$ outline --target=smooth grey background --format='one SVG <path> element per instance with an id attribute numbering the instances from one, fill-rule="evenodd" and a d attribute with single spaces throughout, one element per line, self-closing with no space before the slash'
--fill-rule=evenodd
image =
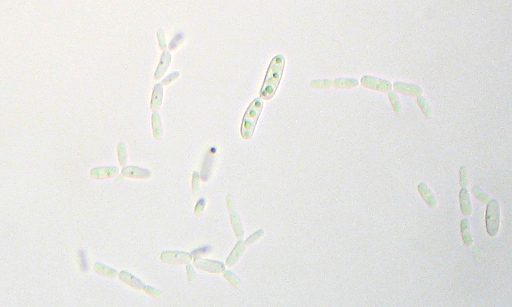
<path id="1" fill-rule="evenodd" d="M 512 240 L 510 234 L 512 120 L 511 1 L 443 1 L 322 1 L 256 1 L 75 1 L 7 1 L 0 3 L 0 140 L 1 273 L 0 300 L 3 306 L 466 306 L 504 306 L 512 302 Z M 222 277 L 198 272 L 197 281 L 188 284 L 184 267 L 167 265 L 158 260 L 163 249 L 189 250 L 204 244 L 212 244 L 211 258 L 224 260 L 234 243 L 224 199 L 229 193 L 235 198 L 247 234 L 264 227 L 266 234 L 259 243 L 251 247 L 233 271 L 243 280 L 240 289 L 233 288 Z M 426 120 L 412 98 L 402 98 L 403 112 L 394 114 L 385 95 L 360 88 L 348 91 L 310 89 L 309 82 L 316 78 L 359 77 L 366 74 L 421 84 L 434 115 Z M 156 29 L 163 28 L 169 37 L 181 29 L 187 40 L 173 55 L 171 70 L 179 70 L 181 78 L 166 91 L 163 108 L 164 138 L 158 141 L 151 137 L 149 99 L 155 81 L 152 76 L 160 54 L 156 38 Z M 470 187 L 477 184 L 502 203 L 502 227 L 497 238 L 488 237 L 483 224 L 485 207 L 473 198 L 472 231 L 476 242 L 472 249 L 463 245 L 458 228 L 462 215 L 458 206 L 458 168 L 468 166 Z M 278 53 L 287 57 L 284 76 L 275 98 L 265 104 L 254 138 L 244 141 L 239 134 L 240 120 L 248 104 L 257 94 L 270 59 Z M 120 270 L 128 270 L 165 293 L 160 301 L 137 292 L 116 281 L 80 271 L 77 250 L 86 249 L 90 263 L 98 260 Z M 92 180 L 88 174 L 92 167 L 116 164 L 115 145 L 122 140 L 127 144 L 129 163 L 152 169 L 153 177 L 145 181 Z M 194 216 L 189 174 L 198 167 L 204 150 L 214 144 L 219 150 L 212 180 L 200 192 L 208 199 L 203 216 Z M 415 187 L 422 181 L 434 189 L 440 206 L 431 210 L 420 198 Z"/>

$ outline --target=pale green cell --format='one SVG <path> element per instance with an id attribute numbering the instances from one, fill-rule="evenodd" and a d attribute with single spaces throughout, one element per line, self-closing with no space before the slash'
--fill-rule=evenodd
<path id="1" fill-rule="evenodd" d="M 372 90 L 384 92 L 388 92 L 392 89 L 392 85 L 391 82 L 383 79 L 372 76 L 366 75 L 362 77 L 360 82 L 362 86 Z"/>
<path id="2" fill-rule="evenodd" d="M 246 238 L 245 242 L 247 246 L 254 244 L 262 238 L 264 234 L 264 230 L 263 229 L 259 229 L 257 230 Z"/>
<path id="3" fill-rule="evenodd" d="M 161 139 L 163 135 L 163 126 L 160 114 L 157 112 L 153 112 L 151 119 L 151 123 L 153 136 L 155 139 Z"/>
<path id="4" fill-rule="evenodd" d="M 389 91 L 388 94 L 388 98 L 390 102 L 394 112 L 398 112 L 397 113 L 401 111 L 401 105 L 397 94 L 393 91 Z"/>
<path id="5" fill-rule="evenodd" d="M 192 264 L 187 264 L 186 267 L 187 278 L 189 283 L 192 283 L 196 278 L 196 273 L 194 268 Z"/>
<path id="6" fill-rule="evenodd" d="M 177 71 L 173 71 L 161 80 L 161 84 L 164 86 L 167 86 L 174 82 L 180 77 L 180 73 Z"/>
<path id="7" fill-rule="evenodd" d="M 198 171 L 194 171 L 192 174 L 191 186 L 192 192 L 195 195 L 197 195 L 199 191 L 200 181 L 200 175 Z"/>
<path id="8" fill-rule="evenodd" d="M 459 202 L 461 211 L 464 215 L 469 216 L 472 214 L 472 209 L 471 204 L 469 191 L 466 189 L 461 189 L 459 193 Z"/>
<path id="9" fill-rule="evenodd" d="M 158 29 L 157 32 L 157 39 L 160 50 L 163 51 L 167 48 L 167 44 L 165 34 L 163 29 Z"/>
<path id="10" fill-rule="evenodd" d="M 239 277 L 235 275 L 232 271 L 228 270 L 225 270 L 223 273 L 223 277 L 233 286 L 236 288 L 237 288 L 241 285 L 241 281 Z"/>
<path id="11" fill-rule="evenodd" d="M 142 282 L 142 280 L 130 273 L 126 271 L 120 271 L 118 275 L 119 280 L 125 284 L 135 289 L 140 290 L 145 289 L 146 285 Z"/>
<path id="12" fill-rule="evenodd" d="M 243 138 L 246 139 L 251 138 L 254 133 L 257 123 L 263 109 L 263 101 L 259 98 L 255 98 L 249 105 L 247 108 L 242 120 L 240 131 Z"/>
<path id="13" fill-rule="evenodd" d="M 136 179 L 145 179 L 150 178 L 151 174 L 150 170 L 141 167 L 129 165 L 130 166 L 127 166 L 123 167 L 121 173 L 123 177 L 126 177 Z"/>
<path id="14" fill-rule="evenodd" d="M 192 259 L 190 253 L 182 251 L 170 250 L 162 252 L 160 257 L 163 263 L 164 262 L 170 264 L 187 264 L 191 263 Z"/>
<path id="15" fill-rule="evenodd" d="M 463 219 L 460 224 L 460 228 L 461 234 L 463 241 L 466 246 L 471 246 L 474 242 L 470 227 L 470 224 L 468 220 L 467 219 Z"/>
<path id="16" fill-rule="evenodd" d="M 163 294 L 162 293 L 160 290 L 154 287 L 147 285 L 146 285 L 144 289 L 144 292 L 150 296 L 154 297 L 155 298 L 161 298 Z"/>
<path id="17" fill-rule="evenodd" d="M 431 189 L 424 183 L 420 183 L 418 186 L 418 190 L 421 196 L 425 202 L 429 207 L 433 208 L 437 206 L 437 203 L 434 195 Z"/>
<path id="18" fill-rule="evenodd" d="M 484 191 L 478 186 L 473 186 L 472 191 L 476 198 L 485 204 L 487 204 L 491 199 L 491 197 Z"/>
<path id="19" fill-rule="evenodd" d="M 207 181 L 210 179 L 215 162 L 216 158 L 217 148 L 214 146 L 208 149 L 205 153 L 203 160 L 202 166 L 200 172 L 200 179 L 203 181 Z"/>
<path id="20" fill-rule="evenodd" d="M 417 97 L 422 95 L 422 90 L 419 86 L 412 84 L 399 81 L 397 81 L 393 83 L 393 90 L 403 95 L 405 95 Z"/>
<path id="21" fill-rule="evenodd" d="M 260 91 L 260 98 L 267 100 L 271 99 L 275 94 L 282 78 L 285 63 L 283 55 L 276 55 L 271 61 L 267 70 L 265 78 Z"/>
<path id="22" fill-rule="evenodd" d="M 194 260 L 194 266 L 199 269 L 210 273 L 221 273 L 225 270 L 225 266 L 222 262 L 215 260 L 209 259 L 199 258 Z"/>
<path id="23" fill-rule="evenodd" d="M 312 80 L 310 83 L 310 87 L 317 89 L 323 89 L 331 87 L 332 83 L 332 81 L 328 79 L 319 79 L 315 80 Z"/>
<path id="24" fill-rule="evenodd" d="M 241 240 L 244 236 L 244 231 L 242 223 L 239 215 L 237 214 L 233 198 L 229 195 L 226 200 L 226 202 L 228 210 L 230 217 L 230 222 L 234 233 L 237 239 Z"/>
<path id="25" fill-rule="evenodd" d="M 160 110 L 163 103 L 163 98 L 164 92 L 162 84 L 156 83 L 158 84 L 155 84 L 152 92 L 150 104 L 150 109 L 154 112 L 158 111 Z"/>
<path id="26" fill-rule="evenodd" d="M 425 99 L 423 96 L 418 96 L 417 99 L 417 103 L 420 108 L 422 111 L 425 117 L 430 118 L 432 117 L 432 112 Z"/>
<path id="27" fill-rule="evenodd" d="M 235 245 L 230 253 L 226 259 L 225 263 L 227 267 L 231 267 L 237 264 L 240 259 L 244 253 L 246 249 L 246 244 L 244 240 L 239 240 Z"/>
<path id="28" fill-rule="evenodd" d="M 334 80 L 333 79 L 332 85 L 334 88 L 347 89 L 351 89 L 356 87 L 359 85 L 359 81 L 358 79 L 350 78 L 339 78 Z"/>
<path id="29" fill-rule="evenodd" d="M 461 188 L 463 189 L 467 189 L 468 187 L 468 176 L 467 169 L 465 166 L 461 166 L 459 170 L 459 183 Z"/>
<path id="30" fill-rule="evenodd" d="M 109 166 L 105 167 L 99 167 L 91 169 L 90 174 L 91 177 L 95 179 L 106 179 L 111 178 L 118 174 L 119 174 L 119 168 L 114 166 Z"/>
<path id="31" fill-rule="evenodd" d="M 117 146 L 117 151 L 118 163 L 119 163 L 121 167 L 123 167 L 127 165 L 127 150 L 125 145 L 123 142 L 119 142 Z"/>
<path id="32" fill-rule="evenodd" d="M 206 200 L 204 198 L 200 198 L 196 203 L 194 209 L 195 214 L 197 215 L 201 215 L 203 212 L 206 204 Z"/>
<path id="33" fill-rule="evenodd" d="M 110 278 L 114 278 L 118 275 L 117 270 L 98 262 L 96 262 L 93 267 L 93 270 L 100 275 Z"/>
<path id="34" fill-rule="evenodd" d="M 494 199 L 493 199 L 488 202 L 486 210 L 486 229 L 488 234 L 493 237 L 497 235 L 498 231 L 499 231 L 501 218 L 500 217 L 500 207 L 498 201 Z"/>
<path id="35" fill-rule="evenodd" d="M 171 54 L 169 50 L 166 50 L 162 51 L 161 56 L 154 74 L 155 81 L 161 79 L 167 70 L 171 62 Z"/>

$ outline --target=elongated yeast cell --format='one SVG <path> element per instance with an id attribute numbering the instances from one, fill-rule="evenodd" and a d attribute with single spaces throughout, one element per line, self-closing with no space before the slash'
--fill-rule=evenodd
<path id="1" fill-rule="evenodd" d="M 435 207 L 436 207 L 437 203 L 434 195 L 430 188 L 424 183 L 420 183 L 417 188 L 421 196 L 427 205 L 432 208 Z"/>
<path id="2" fill-rule="evenodd" d="M 331 87 L 332 83 L 332 81 L 328 79 L 315 79 L 317 80 L 312 80 L 310 83 L 310 87 L 312 88 L 319 89 L 323 89 Z"/>
<path id="3" fill-rule="evenodd" d="M 263 229 L 259 229 L 257 230 L 246 238 L 245 242 L 247 246 L 254 244 L 262 238 L 264 234 L 264 230 Z"/>
<path id="4" fill-rule="evenodd" d="M 244 240 L 239 240 L 235 245 L 230 253 L 226 259 L 225 263 L 227 267 L 231 267 L 237 264 L 241 257 L 244 253 L 246 249 L 246 244 Z"/>
<path id="5" fill-rule="evenodd" d="M 461 211 L 464 215 L 468 216 L 472 214 L 472 209 L 471 204 L 469 191 L 466 189 L 460 189 L 459 196 L 459 202 Z"/>
<path id="6" fill-rule="evenodd" d="M 167 48 L 167 43 L 164 31 L 162 30 L 164 29 L 158 29 L 157 32 L 157 39 L 160 50 L 163 51 Z"/>
<path id="7" fill-rule="evenodd" d="M 214 165 L 217 148 L 215 147 L 211 147 L 205 154 L 203 158 L 203 162 L 202 165 L 200 172 L 200 179 L 203 181 L 207 181 L 211 176 L 212 170 Z"/>
<path id="8" fill-rule="evenodd" d="M 119 280 L 124 283 L 133 288 L 139 290 L 145 289 L 145 285 L 142 281 L 142 280 L 130 273 L 126 271 L 120 271 L 118 275 Z"/>
<path id="9" fill-rule="evenodd" d="M 173 71 L 167 75 L 161 80 L 161 84 L 164 86 L 167 86 L 174 82 L 179 78 L 180 74 L 178 71 Z"/>
<path id="10" fill-rule="evenodd" d="M 383 79 L 372 76 L 366 75 L 362 77 L 361 78 L 361 85 L 367 88 L 372 90 L 384 92 L 388 92 L 392 89 L 392 85 L 391 82 Z"/>
<path id="11" fill-rule="evenodd" d="M 197 215 L 201 215 L 203 212 L 206 204 L 206 200 L 204 198 L 200 198 L 196 203 L 194 209 L 195 214 Z"/>
<path id="12" fill-rule="evenodd" d="M 119 168 L 114 166 L 109 166 L 105 167 L 99 167 L 91 169 L 90 174 L 91 177 L 95 179 L 106 179 L 111 178 L 118 174 L 119 174 Z"/>
<path id="13" fill-rule="evenodd" d="M 392 108 L 394 112 L 400 112 L 401 110 L 401 105 L 397 94 L 393 91 L 389 91 L 388 94 L 388 98 L 391 104 Z"/>
<path id="14" fill-rule="evenodd" d="M 403 95 L 405 95 L 417 97 L 422 95 L 422 90 L 419 86 L 412 84 L 399 81 L 397 81 L 393 83 L 393 90 Z"/>
<path id="15" fill-rule="evenodd" d="M 155 84 L 152 92 L 150 104 L 150 109 L 154 112 L 158 111 L 161 107 L 163 102 L 163 97 L 164 93 L 162 84 L 158 83 L 156 84 Z"/>
<path id="16" fill-rule="evenodd" d="M 161 79 L 166 72 L 171 62 L 171 54 L 169 50 L 166 50 L 162 51 L 161 56 L 156 68 L 154 75 L 155 80 L 157 80 Z"/>
<path id="17" fill-rule="evenodd" d="M 157 112 L 153 112 L 151 118 L 151 122 L 153 137 L 156 139 L 161 139 L 163 135 L 163 126 L 161 118 L 159 113 Z"/>
<path id="18" fill-rule="evenodd" d="M 227 206 L 230 217 L 230 222 L 234 233 L 236 238 L 241 240 L 244 236 L 244 231 L 242 223 L 240 218 L 236 211 L 236 210 L 233 198 L 231 196 L 227 196 L 226 201 Z"/>
<path id="19" fill-rule="evenodd" d="M 417 103 L 420 108 L 422 111 L 425 117 L 429 118 L 432 117 L 432 112 L 425 99 L 423 96 L 418 96 L 417 99 Z"/>
<path id="20" fill-rule="evenodd" d="M 474 186 L 472 189 L 472 191 L 476 198 L 485 204 L 487 204 L 491 199 L 489 195 L 478 186 Z"/>
<path id="21" fill-rule="evenodd" d="M 254 133 L 258 119 L 263 109 L 263 102 L 260 98 L 255 98 L 249 105 L 247 108 L 242 120 L 241 127 L 241 136 L 245 139 L 251 138 Z"/>
<path id="22" fill-rule="evenodd" d="M 154 297 L 155 298 L 161 298 L 162 296 L 162 292 L 158 289 L 152 286 L 148 285 L 146 285 L 144 289 L 144 292 L 150 296 Z"/>
<path id="23" fill-rule="evenodd" d="M 169 50 L 172 51 L 178 48 L 184 40 L 184 34 L 181 32 L 179 32 L 171 39 L 168 45 Z"/>
<path id="24" fill-rule="evenodd" d="M 486 210 L 486 217 L 485 215 L 486 227 L 487 233 L 491 236 L 496 236 L 499 230 L 500 226 L 500 207 L 498 201 L 494 199 L 493 199 L 488 202 Z"/>
<path id="25" fill-rule="evenodd" d="M 199 247 L 191 251 L 190 254 L 192 258 L 196 258 L 201 257 L 201 256 L 206 254 L 211 250 L 211 246 L 209 245 L 206 245 Z"/>
<path id="26" fill-rule="evenodd" d="M 118 162 L 121 167 L 123 167 L 127 165 L 127 151 L 126 146 L 123 142 L 119 142 L 117 146 L 117 152 Z"/>
<path id="27" fill-rule="evenodd" d="M 225 269 L 225 264 L 221 262 L 216 260 L 200 258 L 198 258 L 194 260 L 194 266 L 197 268 L 207 272 L 214 273 L 222 273 Z"/>
<path id="28" fill-rule="evenodd" d="M 236 288 L 237 288 L 241 285 L 241 281 L 239 277 L 235 275 L 232 271 L 228 270 L 225 270 L 223 273 L 223 277 L 233 286 Z"/>
<path id="29" fill-rule="evenodd" d="M 200 175 L 198 171 L 194 171 L 192 174 L 191 183 L 191 189 L 193 194 L 196 195 L 197 195 L 199 191 L 200 179 Z"/>
<path id="30" fill-rule="evenodd" d="M 468 220 L 467 219 L 463 219 L 460 224 L 460 228 L 461 234 L 463 241 L 466 246 L 471 246 L 474 242 L 470 227 L 470 224 Z"/>
<path id="31" fill-rule="evenodd" d="M 333 79 L 332 86 L 335 88 L 345 89 L 349 89 L 357 87 L 359 85 L 359 81 L 358 79 L 350 78 L 339 78 L 334 80 Z"/>
<path id="32" fill-rule="evenodd" d="M 162 261 L 163 262 L 171 264 L 186 264 L 191 263 L 192 259 L 190 253 L 182 251 L 170 250 L 162 252 L 160 257 Z"/>
<path id="33" fill-rule="evenodd" d="M 93 270 L 100 275 L 110 278 L 115 278 L 117 275 L 117 270 L 114 269 L 110 267 L 99 262 L 96 262 L 93 267 Z"/>
<path id="34" fill-rule="evenodd" d="M 467 169 L 465 166 L 461 166 L 459 170 L 459 182 L 461 189 L 467 189 L 468 187 L 468 176 Z"/>
<path id="35" fill-rule="evenodd" d="M 192 283 L 196 278 L 196 273 L 193 265 L 191 264 L 187 264 L 186 267 L 187 278 L 189 283 Z"/>
<path id="36" fill-rule="evenodd" d="M 284 56 L 280 55 L 276 55 L 271 61 L 267 70 L 266 75 L 264 81 L 260 90 L 260 98 L 267 100 L 271 99 L 275 94 L 282 78 L 284 70 L 285 61 Z"/>
<path id="37" fill-rule="evenodd" d="M 80 250 L 78 251 L 78 255 L 80 262 L 80 267 L 83 272 L 87 272 L 89 269 L 89 264 L 87 259 L 87 255 L 85 251 L 84 250 Z"/>
<path id="38" fill-rule="evenodd" d="M 151 171 L 147 169 L 137 166 L 129 165 L 122 168 L 121 174 L 125 177 L 136 179 L 146 179 L 150 177 L 151 175 Z"/>

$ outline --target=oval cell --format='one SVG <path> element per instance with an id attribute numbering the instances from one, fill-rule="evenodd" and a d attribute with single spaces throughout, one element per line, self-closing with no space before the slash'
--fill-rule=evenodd
<path id="1" fill-rule="evenodd" d="M 194 266 L 197 268 L 210 273 L 221 273 L 225 270 L 225 266 L 222 262 L 215 260 L 209 259 L 199 258 L 194 260 Z"/>
<path id="2" fill-rule="evenodd" d="M 106 179 L 111 178 L 118 174 L 119 172 L 119 168 L 114 166 L 109 166 L 105 167 L 99 167 L 91 169 L 90 174 L 91 177 L 95 179 Z"/>
<path id="3" fill-rule="evenodd" d="M 244 253 L 246 249 L 246 244 L 244 240 L 239 240 L 235 245 L 225 261 L 226 266 L 231 267 L 237 264 L 241 257 Z"/>
<path id="4" fill-rule="evenodd" d="M 236 276 L 233 272 L 229 270 L 225 270 L 223 273 L 224 278 L 233 286 L 236 288 L 237 288 L 241 285 L 241 281 L 238 276 Z"/>
<path id="5" fill-rule="evenodd" d="M 494 199 L 493 199 L 488 202 L 486 210 L 486 229 L 488 234 L 493 237 L 496 236 L 499 230 L 500 226 L 500 207 L 498 201 Z"/>
<path id="6" fill-rule="evenodd" d="M 467 189 L 461 189 L 459 193 L 459 202 L 461 211 L 464 215 L 469 216 L 472 214 L 472 210 L 469 192 Z"/>
<path id="7" fill-rule="evenodd" d="M 155 80 L 157 80 L 161 79 L 167 70 L 171 62 L 171 54 L 169 50 L 166 50 L 162 51 L 161 56 L 155 71 L 154 76 Z"/>
<path id="8" fill-rule="evenodd" d="M 260 90 L 260 98 L 267 100 L 273 98 L 281 81 L 284 70 L 285 61 L 284 56 L 280 55 L 276 55 L 271 61 L 267 70 L 266 75 L 264 81 Z"/>
<path id="9" fill-rule="evenodd" d="M 465 166 L 461 166 L 459 170 L 459 182 L 461 189 L 467 189 L 468 187 L 468 176 L 467 169 Z"/>
<path id="10" fill-rule="evenodd" d="M 217 151 L 217 147 L 211 147 L 205 154 L 203 160 L 202 166 L 200 172 L 200 178 L 202 181 L 206 181 L 210 179 L 213 167 L 215 160 L 215 156 Z"/>
<path id="11" fill-rule="evenodd" d="M 160 50 L 163 51 L 167 48 L 167 44 L 165 34 L 163 30 L 164 29 L 158 29 L 157 32 L 157 39 Z"/>
<path id="12" fill-rule="evenodd" d="M 474 243 L 473 238 L 471 231 L 469 222 L 467 219 L 463 219 L 460 224 L 460 228 L 461 234 L 463 241 L 466 246 L 470 246 Z"/>
<path id="13" fill-rule="evenodd" d="M 164 86 L 167 86 L 174 82 L 179 78 L 180 74 L 178 71 L 173 71 L 161 80 L 161 84 Z"/>
<path id="14" fill-rule="evenodd" d="M 146 285 L 144 289 L 144 292 L 149 295 L 155 298 L 161 298 L 162 296 L 162 292 L 158 289 L 154 287 L 147 285 Z"/>
<path id="15" fill-rule="evenodd" d="M 359 81 L 358 79 L 350 78 L 339 78 L 334 80 L 333 79 L 332 85 L 334 88 L 347 89 L 351 89 L 356 87 L 359 85 Z"/>
<path id="16" fill-rule="evenodd" d="M 393 83 L 393 90 L 403 95 L 413 96 L 416 97 L 421 96 L 422 92 L 422 88 L 418 86 L 413 84 L 397 81 Z"/>
<path id="17" fill-rule="evenodd" d="M 124 166 L 122 170 L 121 174 L 125 177 L 136 179 L 146 179 L 150 177 L 151 176 L 151 172 L 147 169 L 141 167 L 135 166 Z"/>
<path id="18" fill-rule="evenodd" d="M 260 98 L 255 98 L 249 105 L 247 108 L 242 120 L 240 132 L 241 132 L 241 136 L 245 139 L 249 139 L 253 136 L 258 120 L 263 108 L 263 102 Z"/>
<path id="19" fill-rule="evenodd" d="M 105 277 L 113 278 L 117 276 L 117 270 L 98 262 L 96 262 L 93 267 L 93 270 L 100 275 L 104 276 Z"/>
<path id="20" fill-rule="evenodd" d="M 361 78 L 361 82 L 360 80 L 361 85 L 367 88 L 372 90 L 384 92 L 388 92 L 392 89 L 392 85 L 391 82 L 383 79 L 372 76 L 366 75 L 362 77 Z"/>
<path id="21" fill-rule="evenodd" d="M 150 104 L 150 109 L 154 112 L 158 111 L 161 107 L 163 102 L 163 95 L 164 93 L 162 84 L 157 83 L 159 84 L 155 84 L 155 85 L 152 92 Z"/>
<path id="22" fill-rule="evenodd" d="M 171 250 L 162 252 L 160 257 L 163 262 L 171 264 L 187 264 L 191 262 L 192 260 L 190 253 L 182 251 Z"/>
<path id="23" fill-rule="evenodd" d="M 123 167 L 127 165 L 127 150 L 125 145 L 123 142 L 119 142 L 117 148 L 117 153 L 118 161 L 121 167 Z"/>
<path id="24" fill-rule="evenodd" d="M 478 186 L 474 186 L 472 190 L 472 191 L 476 198 L 485 204 L 488 204 L 491 199 L 489 195 Z"/>
<path id="25" fill-rule="evenodd" d="M 418 96 L 417 99 L 417 103 L 426 118 L 431 118 L 432 116 L 432 112 L 425 99 L 423 96 Z"/>
<path id="26" fill-rule="evenodd" d="M 206 200 L 204 198 L 200 198 L 196 203 L 194 209 L 195 214 L 197 215 L 201 215 L 203 212 L 206 204 Z"/>
<path id="27" fill-rule="evenodd" d="M 126 271 L 120 271 L 118 275 L 119 280 L 124 283 L 135 289 L 140 290 L 145 289 L 146 285 L 142 282 L 143 281 L 132 274 Z"/>
<path id="28" fill-rule="evenodd" d="M 328 79 L 318 79 L 316 80 L 312 80 L 310 83 L 310 87 L 312 88 L 319 89 L 323 89 L 331 87 L 332 83 L 332 81 Z"/>
<path id="29" fill-rule="evenodd" d="M 255 243 L 261 239 L 261 238 L 264 234 L 264 230 L 263 229 L 259 229 L 246 238 L 245 242 L 247 246 Z"/>
<path id="30" fill-rule="evenodd" d="M 391 104 L 393 111 L 398 113 L 399 112 L 401 111 L 401 105 L 397 94 L 393 91 L 389 91 L 388 94 L 388 98 Z"/>
<path id="31" fill-rule="evenodd" d="M 151 123 L 153 136 L 155 139 L 161 139 L 163 135 L 163 126 L 161 118 L 159 113 L 157 112 L 153 112 L 151 119 Z"/>
<path id="32" fill-rule="evenodd" d="M 435 197 L 433 193 L 429 187 L 424 183 L 420 183 L 418 186 L 418 190 L 421 196 L 427 205 L 432 208 L 436 206 L 437 204 Z"/>

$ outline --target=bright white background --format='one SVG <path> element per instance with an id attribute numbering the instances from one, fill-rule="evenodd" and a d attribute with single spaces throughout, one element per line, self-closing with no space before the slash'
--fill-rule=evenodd
<path id="1" fill-rule="evenodd" d="M 511 1 L 443 1 L 324 1 L 314 5 L 288 1 L 149 1 L 35 1 L 5 1 L 0 4 L 0 244 L 0 300 L 3 306 L 426 306 L 503 306 L 512 302 L 512 245 L 510 216 L 512 168 L 512 120 Z M 184 267 L 163 264 L 158 257 L 166 249 L 190 250 L 203 244 L 212 244 L 211 258 L 224 260 L 234 243 L 224 199 L 228 193 L 234 196 L 247 233 L 264 227 L 266 236 L 249 250 L 233 270 L 243 281 L 238 291 L 219 276 L 198 272 L 197 281 L 188 284 Z M 309 82 L 314 78 L 358 77 L 367 74 L 422 85 L 434 116 L 427 120 L 412 99 L 403 99 L 403 112 L 394 114 L 385 95 L 360 88 L 351 91 L 310 89 Z M 166 90 L 163 108 L 164 138 L 158 141 L 151 137 L 149 99 L 155 81 L 152 76 L 160 54 L 156 39 L 156 29 L 164 28 L 168 36 L 183 30 L 187 40 L 174 55 L 170 69 L 180 71 L 182 78 Z M 502 227 L 497 238 L 488 237 L 483 224 L 485 207 L 473 197 L 472 231 L 476 242 L 472 250 L 463 245 L 459 231 L 458 168 L 468 166 L 470 186 L 479 185 L 502 204 Z M 253 139 L 241 139 L 239 129 L 244 109 L 257 94 L 270 59 L 278 53 L 286 57 L 285 75 L 274 99 L 266 103 Z M 86 249 L 90 262 L 101 261 L 119 270 L 128 270 L 165 293 L 159 301 L 92 272 L 80 272 L 77 250 Z M 120 141 L 127 143 L 129 163 L 150 168 L 154 175 L 147 181 L 92 180 L 88 174 L 92 167 L 116 164 L 115 145 Z M 218 159 L 211 182 L 201 191 L 208 201 L 204 215 L 194 216 L 189 174 L 199 165 L 203 151 L 212 145 L 218 146 Z M 424 180 L 434 189 L 440 206 L 432 210 L 420 199 L 415 186 Z"/>

